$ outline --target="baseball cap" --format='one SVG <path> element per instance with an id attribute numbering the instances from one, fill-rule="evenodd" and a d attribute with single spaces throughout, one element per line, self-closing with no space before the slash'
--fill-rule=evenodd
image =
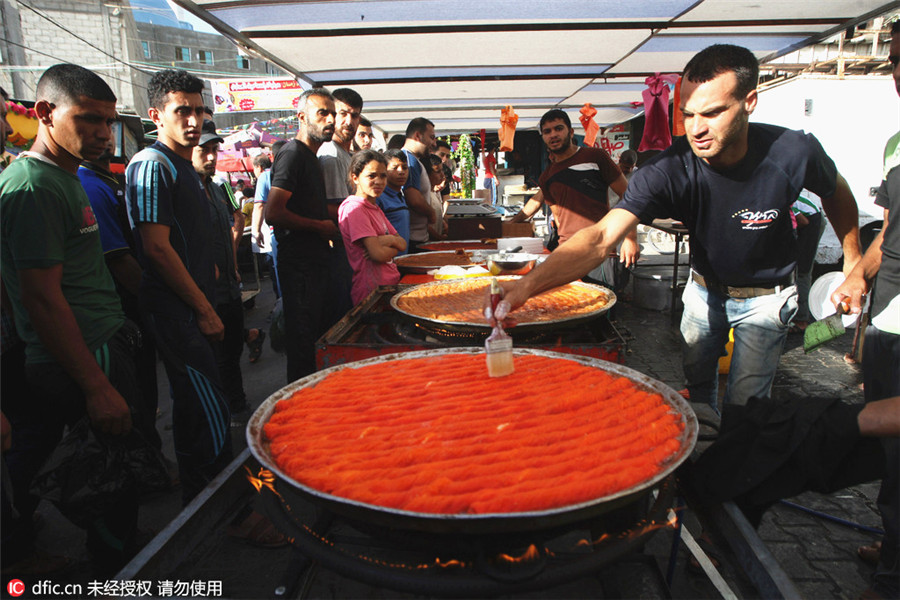
<path id="1" fill-rule="evenodd" d="M 218 135 L 213 121 L 204 121 L 202 128 L 202 133 L 198 143 L 201 146 L 213 141 L 221 142 L 225 141 L 222 137 Z"/>

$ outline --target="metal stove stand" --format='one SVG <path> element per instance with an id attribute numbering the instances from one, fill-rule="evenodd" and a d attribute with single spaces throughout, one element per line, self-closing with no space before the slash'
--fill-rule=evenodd
<path id="1" fill-rule="evenodd" d="M 268 510 L 284 501 L 265 486 L 260 486 L 260 495 L 248 481 L 248 475 L 259 473 L 259 466 L 247 449 L 116 576 L 122 580 L 163 580 L 176 578 L 179 573 L 201 573 L 205 578 L 225 580 L 225 596 L 282 598 L 306 596 L 312 584 L 320 566 L 349 578 L 364 579 L 369 587 L 331 576 L 327 588 L 334 597 L 355 597 L 376 585 L 390 590 L 413 590 L 414 595 L 469 597 L 512 595 L 548 588 L 547 597 L 559 597 L 557 585 L 588 575 L 601 583 L 597 597 L 624 597 L 636 592 L 634 586 L 646 589 L 641 597 L 670 597 L 654 556 L 641 555 L 640 548 L 647 541 L 640 536 L 629 536 L 610 546 L 600 544 L 557 563 L 555 556 L 544 556 L 506 573 L 503 568 L 486 573 L 460 568 L 421 569 L 414 573 L 385 570 L 364 552 L 347 561 L 344 550 L 333 556 L 327 555 L 336 548 L 361 548 L 372 542 L 366 527 L 337 527 L 334 516 L 315 507 L 298 520 L 285 516 L 284 510 Z M 697 515 L 723 549 L 732 550 L 723 558 L 765 598 L 793 598 L 801 595 L 738 509 L 729 503 Z M 250 501 L 262 501 L 268 515 L 282 527 L 294 537 L 292 548 L 256 550 L 229 540 L 223 533 L 233 516 Z M 658 523 L 673 505 L 672 498 L 661 492 L 648 517 L 648 522 Z M 387 541 L 387 545 L 404 549 L 405 541 Z M 396 597 L 396 592 L 380 592 L 375 597 Z"/>

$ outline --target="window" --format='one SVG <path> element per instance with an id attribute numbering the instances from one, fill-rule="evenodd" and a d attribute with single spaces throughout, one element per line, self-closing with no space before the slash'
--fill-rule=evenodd
<path id="1" fill-rule="evenodd" d="M 141 44 L 144 58 L 148 59 L 151 58 L 151 54 L 149 42 L 147 41 L 141 41 Z"/>
<path id="2" fill-rule="evenodd" d="M 212 51 L 204 50 L 200 50 L 198 53 L 198 58 L 199 62 L 209 65 L 213 65 L 213 55 Z"/>
<path id="3" fill-rule="evenodd" d="M 182 62 L 191 62 L 191 53 L 189 48 L 183 47 L 175 47 L 175 60 Z"/>
<path id="4" fill-rule="evenodd" d="M 250 70 L 249 60 L 247 57 L 238 55 L 236 58 L 236 62 L 237 68 L 246 70 Z"/>

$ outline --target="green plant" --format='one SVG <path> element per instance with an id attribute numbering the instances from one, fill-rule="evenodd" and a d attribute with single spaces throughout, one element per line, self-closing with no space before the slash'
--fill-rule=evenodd
<path id="1" fill-rule="evenodd" d="M 476 162 L 472 147 L 471 141 L 467 133 L 460 136 L 457 149 L 453 156 L 459 166 L 460 172 L 461 186 L 464 198 L 473 198 L 476 185 L 477 173 Z"/>

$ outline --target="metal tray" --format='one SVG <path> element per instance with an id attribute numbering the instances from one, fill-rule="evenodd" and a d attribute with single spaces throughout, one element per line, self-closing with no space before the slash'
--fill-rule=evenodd
<path id="1" fill-rule="evenodd" d="M 417 285 L 397 293 L 391 299 L 391 306 L 400 314 L 428 330 L 439 334 L 446 331 L 468 333 L 488 333 L 492 327 L 487 321 L 471 322 L 454 322 L 420 316 L 405 311 L 399 307 L 399 301 L 401 297 L 423 287 L 430 286 L 444 286 L 451 285 L 455 280 L 442 280 Z M 518 323 L 504 328 L 510 335 L 544 332 L 548 329 L 561 328 L 568 328 L 598 318 L 608 311 L 615 305 L 617 298 L 614 292 L 605 287 L 580 281 L 573 281 L 571 285 L 603 291 L 609 298 L 608 303 L 603 307 L 590 312 L 568 317 L 563 317 L 537 322 Z M 499 276 L 500 281 L 518 280 L 518 276 Z M 514 311 L 510 317 L 516 317 Z"/>
<path id="2" fill-rule="evenodd" d="M 431 251 L 454 251 L 459 248 L 469 251 L 474 250 L 488 250 L 496 252 L 498 247 L 498 240 L 495 238 L 484 238 L 492 241 L 488 243 L 483 239 L 453 240 L 445 240 L 431 241 L 418 247 Z"/>
<path id="3" fill-rule="evenodd" d="M 443 533 L 478 534 L 541 530 L 589 519 L 641 498 L 677 468 L 691 453 L 696 443 L 698 431 L 697 418 L 688 402 L 670 387 L 630 368 L 595 358 L 531 349 L 515 349 L 516 356 L 536 355 L 575 361 L 631 380 L 643 389 L 660 394 L 671 410 L 681 416 L 684 427 L 680 439 L 680 449 L 655 476 L 625 490 L 577 504 L 547 510 L 511 513 L 465 514 L 440 514 L 412 512 L 365 503 L 324 493 L 294 480 L 279 469 L 271 455 L 263 430 L 279 401 L 287 398 L 300 389 L 313 386 L 333 373 L 346 368 L 356 368 L 379 363 L 457 353 L 480 354 L 483 350 L 476 348 L 448 348 L 386 355 L 325 369 L 287 385 L 267 398 L 254 413 L 247 426 L 246 437 L 251 453 L 284 483 L 311 501 L 347 518 L 401 529 Z"/>
<path id="4" fill-rule="evenodd" d="M 452 263 L 441 262 L 440 258 L 447 255 L 455 255 L 457 250 L 446 250 L 404 255 L 396 257 L 392 260 L 401 273 L 418 274 L 424 274 L 432 270 L 439 269 Z M 432 259 L 434 262 L 430 264 L 404 264 L 405 261 L 412 260 L 412 257 L 417 257 L 418 260 L 425 260 Z M 458 266 L 472 266 L 472 257 L 470 251 L 465 251 L 469 253 L 470 264 Z"/>

